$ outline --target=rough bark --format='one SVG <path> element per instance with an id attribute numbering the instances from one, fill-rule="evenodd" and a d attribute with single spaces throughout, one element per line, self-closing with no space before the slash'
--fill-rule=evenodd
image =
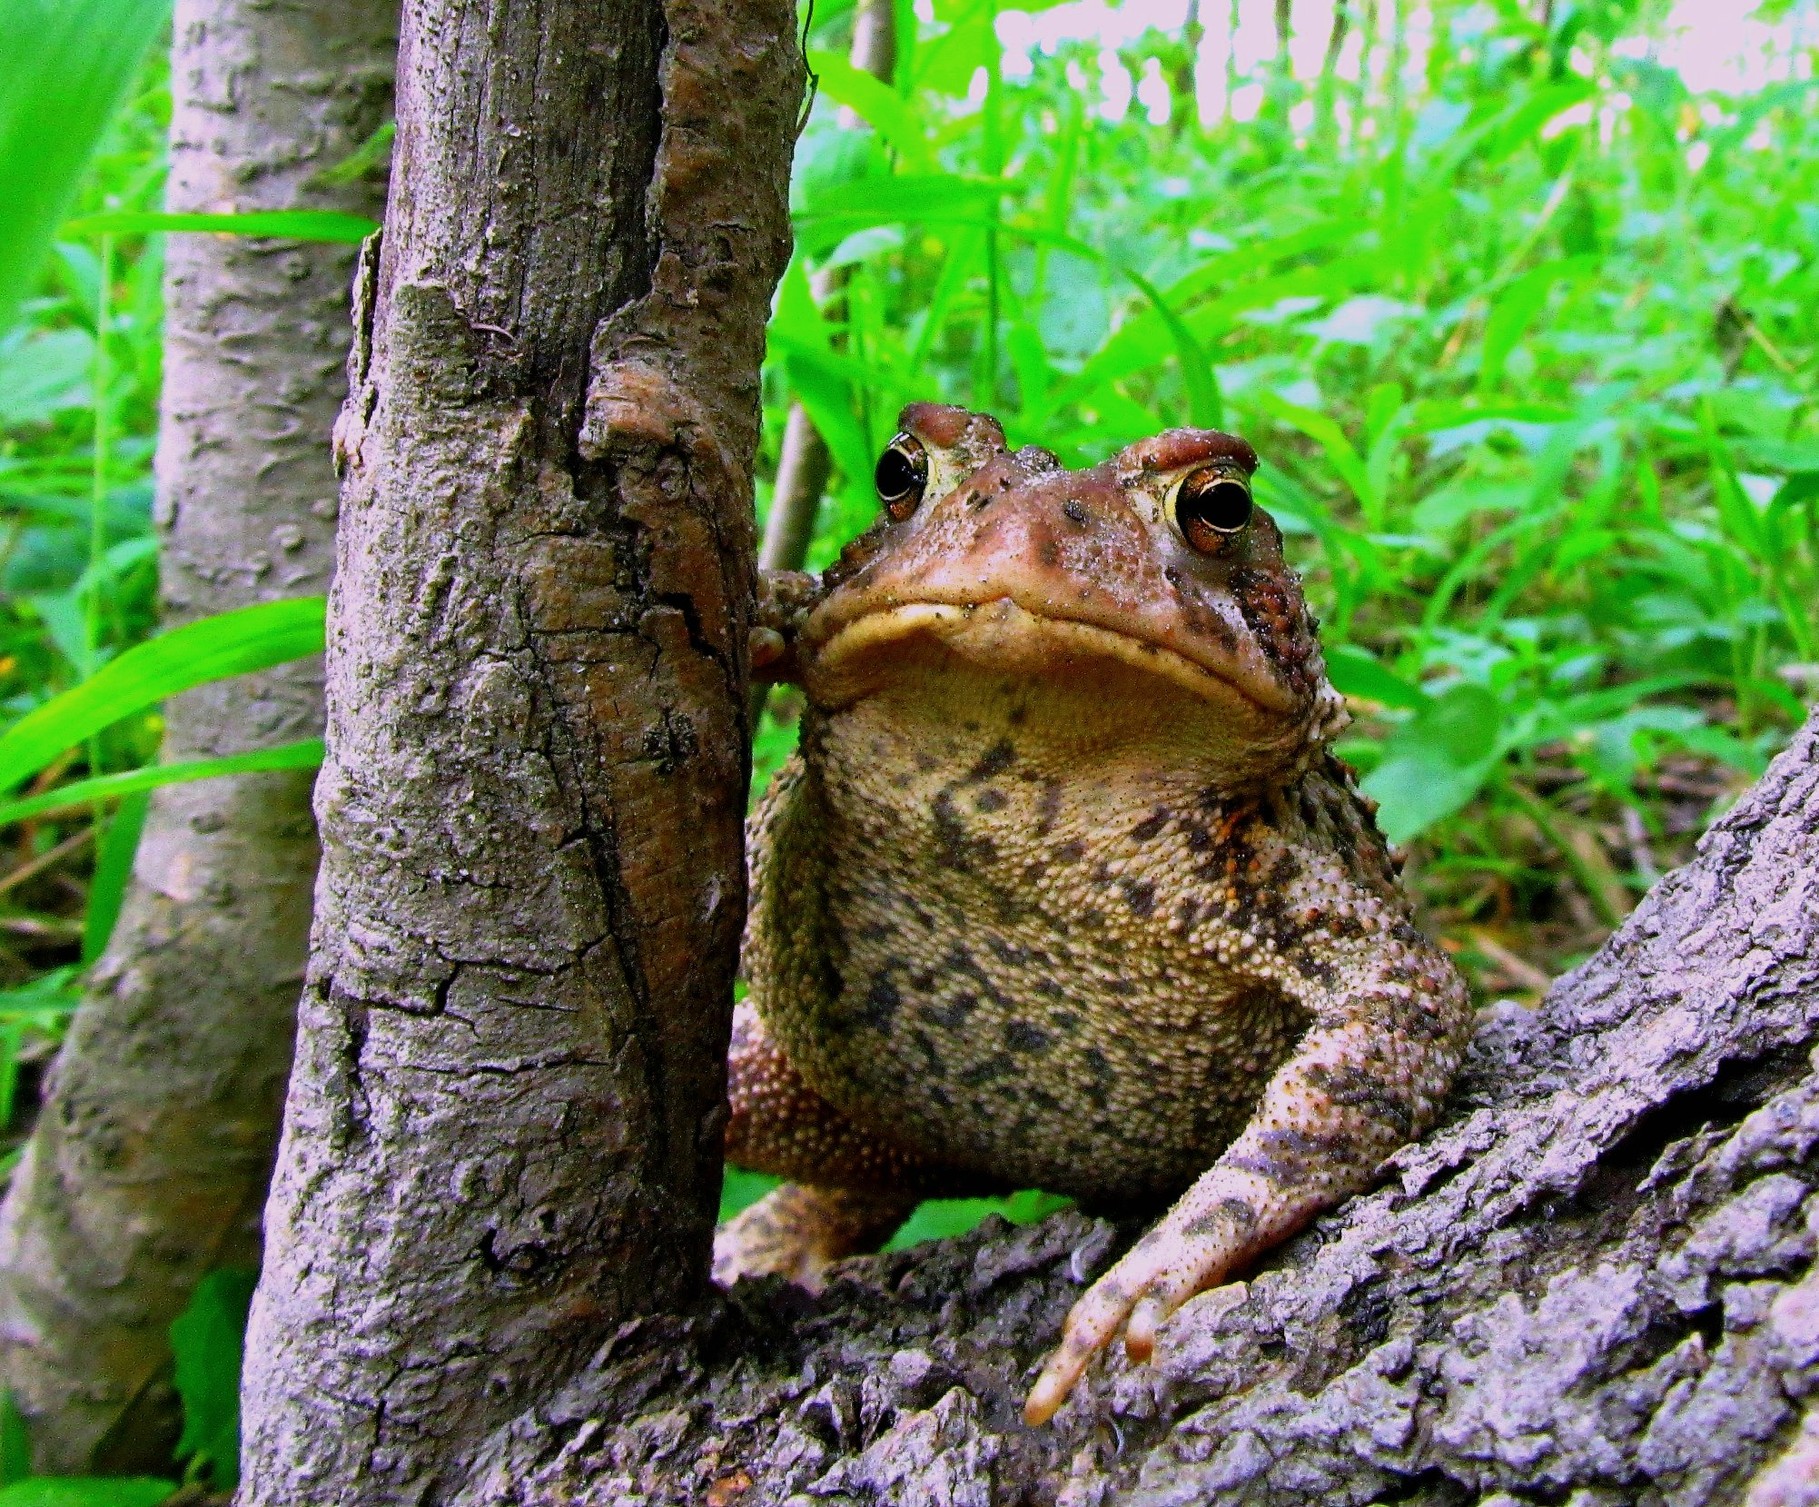
<path id="1" fill-rule="evenodd" d="M 166 1329 L 209 1268 L 258 1262 L 258 1217 L 277 1136 L 317 856 L 306 776 L 260 775 L 168 787 L 152 801 L 122 919 L 71 1028 L 37 1130 L 0 1211 L 0 1373 L 30 1422 L 36 1467 L 44 1472 L 165 1470 L 177 1435 Z M 350 249 L 216 236 L 172 236 L 167 249 L 164 391 L 158 465 L 164 619 L 170 625 L 258 601 L 323 592 L 331 571 L 336 489 L 326 441 L 344 393 Z M 174 33 L 169 207 L 190 212 L 309 206 L 376 213 L 380 191 L 368 183 L 322 187 L 311 180 L 374 132 L 389 109 L 396 19 L 386 7 L 343 0 L 178 0 Z M 315 735 L 322 721 L 320 663 L 302 663 L 200 689 L 167 705 L 164 758 L 176 761 L 227 754 Z"/>
<path id="2" fill-rule="evenodd" d="M 765 313 L 789 249 L 785 182 L 804 72 L 786 0 L 412 0 L 403 13 L 393 182 L 382 245 L 363 262 L 349 397 L 337 430 L 346 473 L 328 652 L 328 756 L 316 792 L 324 855 L 316 921 L 244 1381 L 243 1503 L 436 1503 L 485 1437 L 631 1315 L 689 1303 L 704 1288 L 718 1188 L 732 976 L 742 915 L 748 622 L 754 586 L 750 483 Z"/>
<path id="3" fill-rule="evenodd" d="M 1558 982 L 1539 1010 L 1492 1006 L 1442 1126 L 1389 1161 L 1377 1188 L 1314 1224 L 1249 1279 L 1194 1299 L 1166 1329 L 1153 1368 L 1113 1358 L 1045 1431 L 1016 1421 L 1024 1386 L 1075 1296 L 1135 1232 L 1069 1212 L 1019 1232 L 996 1223 L 964 1239 L 849 1263 L 818 1301 L 779 1284 L 744 1284 L 693 1317 L 628 1324 L 570 1383 L 503 1430 L 461 1501 L 467 1504 L 934 1504 L 1223 1504 L 1358 1503 L 1788 1504 L 1819 1496 L 1819 1269 L 1819 1065 L 1819 714 L 1754 789 L 1704 838 L 1694 862 L 1662 881 L 1596 958 Z"/>

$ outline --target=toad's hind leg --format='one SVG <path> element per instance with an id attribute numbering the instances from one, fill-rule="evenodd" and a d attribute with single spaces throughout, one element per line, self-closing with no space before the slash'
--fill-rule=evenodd
<path id="1" fill-rule="evenodd" d="M 878 1247 L 940 1181 L 926 1163 L 855 1124 L 810 1088 L 770 1037 L 758 1012 L 748 1001 L 736 1008 L 729 1060 L 729 1116 L 726 1157 L 738 1165 L 792 1179 L 721 1227 L 715 1240 L 714 1275 L 723 1284 L 742 1276 L 779 1274 L 813 1289 L 829 1262 Z"/>
<path id="2" fill-rule="evenodd" d="M 917 1202 L 914 1196 L 888 1190 L 853 1190 L 788 1183 L 776 1188 L 721 1227 L 715 1238 L 713 1271 L 714 1281 L 727 1286 L 739 1278 L 778 1274 L 811 1291 L 820 1291 L 827 1266 L 842 1258 L 876 1249 L 904 1220 Z"/>

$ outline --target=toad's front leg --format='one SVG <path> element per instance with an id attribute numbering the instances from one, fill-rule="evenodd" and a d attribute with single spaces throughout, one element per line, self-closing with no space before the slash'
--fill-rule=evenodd
<path id="1" fill-rule="evenodd" d="M 800 673 L 796 661 L 796 642 L 802 626 L 825 592 L 820 578 L 809 572 L 761 570 L 750 636 L 750 659 L 754 684 L 794 683 Z"/>
<path id="2" fill-rule="evenodd" d="M 1061 1340 L 1026 1401 L 1025 1419 L 1042 1424 L 1058 1410 L 1092 1358 L 1123 1330 L 1132 1359 L 1148 1360 L 1159 1324 L 1187 1300 L 1268 1251 L 1316 1215 L 1364 1187 L 1385 1157 L 1429 1126 L 1463 1054 L 1471 1015 L 1465 984 L 1446 957 L 1396 916 L 1374 935 L 1368 933 L 1309 971 L 1333 981 L 1313 989 L 1293 989 L 1314 1014 L 1310 1028 L 1289 1060 L 1273 1075 L 1248 1126 L 1151 1231 L 1073 1306 Z"/>

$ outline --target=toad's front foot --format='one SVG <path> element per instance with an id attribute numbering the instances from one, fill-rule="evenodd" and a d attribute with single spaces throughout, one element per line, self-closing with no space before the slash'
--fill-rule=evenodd
<path id="1" fill-rule="evenodd" d="M 1236 1269 L 1272 1247 L 1320 1209 L 1324 1200 L 1287 1200 L 1269 1183 L 1232 1169 L 1220 1168 L 1187 1196 L 1076 1303 L 1065 1322 L 1061 1344 L 1048 1359 L 1024 1406 L 1026 1423 L 1043 1425 L 1059 1410 L 1093 1358 L 1123 1332 L 1128 1356 L 1141 1363 L 1151 1357 L 1158 1327 L 1192 1296 L 1217 1285 Z M 1219 1187 L 1206 1186 L 1216 1175 Z"/>

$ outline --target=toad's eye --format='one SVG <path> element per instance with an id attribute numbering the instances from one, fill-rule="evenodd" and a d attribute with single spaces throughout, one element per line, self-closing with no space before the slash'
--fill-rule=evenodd
<path id="1" fill-rule="evenodd" d="M 1188 474 L 1177 488 L 1172 506 L 1173 519 L 1180 534 L 1194 548 L 1202 552 L 1213 552 L 1220 548 L 1226 539 L 1242 531 L 1251 520 L 1252 496 L 1248 484 L 1227 472 L 1214 468 L 1205 468 Z"/>
<path id="2" fill-rule="evenodd" d="M 900 433 L 891 440 L 875 467 L 875 485 L 880 498 L 893 518 L 901 522 L 913 514 L 923 498 L 928 478 L 928 456 L 923 444 L 912 435 Z"/>

